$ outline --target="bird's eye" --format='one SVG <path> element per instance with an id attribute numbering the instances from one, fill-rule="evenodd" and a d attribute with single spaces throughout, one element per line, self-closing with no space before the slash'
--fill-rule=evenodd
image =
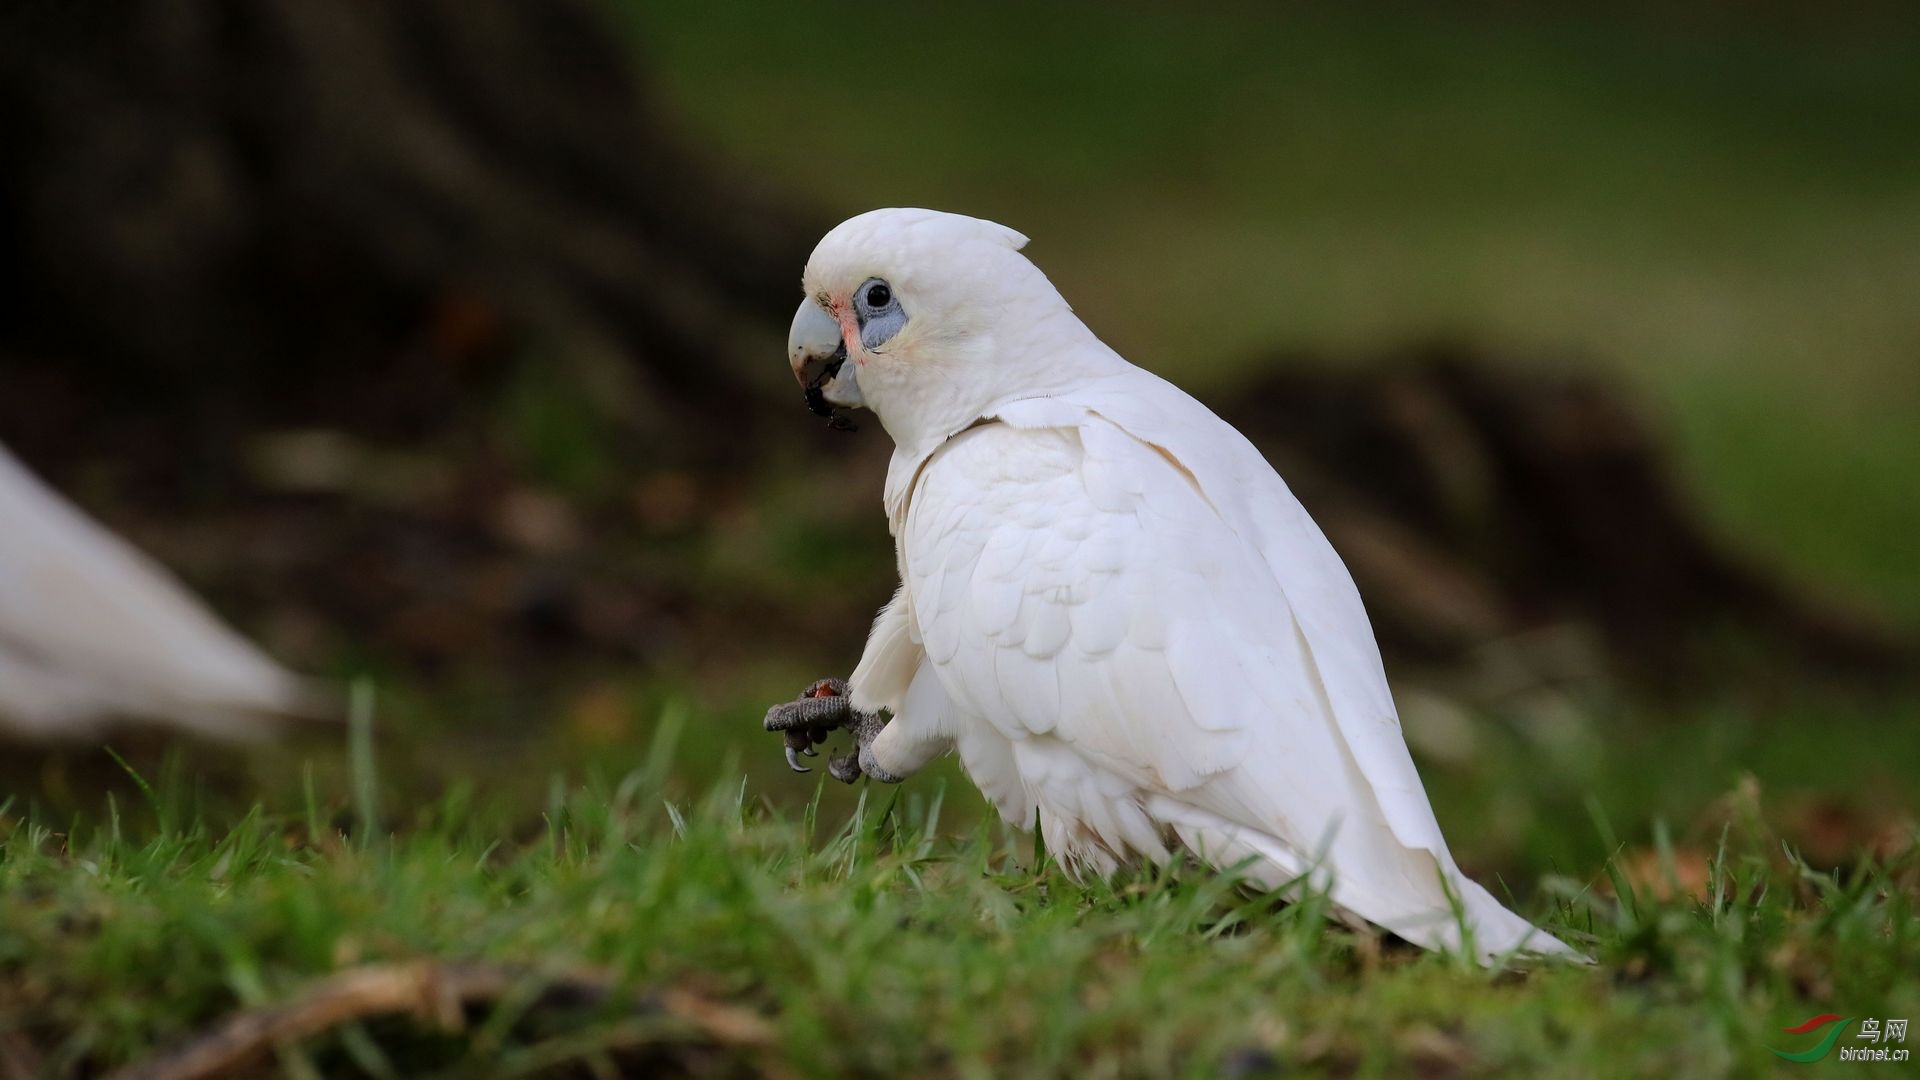
<path id="1" fill-rule="evenodd" d="M 880 309 L 887 307 L 892 299 L 891 289 L 885 284 L 877 282 L 868 287 L 865 294 L 865 301 L 869 308 Z"/>

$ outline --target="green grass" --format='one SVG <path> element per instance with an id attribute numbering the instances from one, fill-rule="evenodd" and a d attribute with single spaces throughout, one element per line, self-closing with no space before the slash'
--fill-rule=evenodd
<path id="1" fill-rule="evenodd" d="M 1496 880 L 1481 864 L 1490 841 L 1450 820 L 1463 859 L 1528 914 L 1594 953 L 1597 966 L 1500 973 L 1381 942 L 1331 924 L 1314 896 L 1284 906 L 1195 867 L 1076 885 L 1022 839 L 984 820 L 972 790 L 935 778 L 847 793 L 784 774 L 748 780 L 732 755 L 702 768 L 703 748 L 675 752 L 682 723 L 669 720 L 633 772 L 554 773 L 537 817 L 517 798 L 458 783 L 424 804 L 381 803 L 366 765 L 351 775 L 312 772 L 251 812 L 223 810 L 176 760 L 151 780 L 134 779 L 95 813 L 0 812 L 0 1019 L 44 1054 L 50 1075 L 70 1075 L 136 1060 L 240 1009 L 286 1002 L 328 975 L 381 963 L 428 960 L 499 965 L 523 974 L 524 991 L 472 1009 L 456 1030 L 410 1014 L 366 1019 L 283 1048 L 277 1064 L 294 1075 L 607 1075 L 637 1064 L 721 1075 L 1259 1075 L 1256 1065 L 1309 1074 L 1730 1075 L 1775 1066 L 1764 1045 L 1804 1048 L 1777 1030 L 1819 1012 L 1896 1018 L 1920 1011 L 1920 855 L 1812 869 L 1784 844 L 1752 780 L 1702 807 L 1685 829 L 1643 823 L 1652 801 L 1603 769 L 1589 804 L 1520 823 L 1521 835 L 1580 836 L 1552 874 L 1544 861 Z M 679 1018 L 632 1014 L 631 996 L 678 991 L 771 1025 L 772 1039 L 713 1032 Z M 1541 799 L 1571 767 L 1551 753 L 1519 761 L 1496 724 L 1484 766 L 1510 798 Z M 541 982 L 584 972 L 618 990 L 607 1002 L 535 1003 Z M 1711 744 L 1692 736 L 1622 748 L 1619 760 Z M 1668 885 L 1692 873 L 1710 880 L 1692 894 Z M 1464 809 L 1442 781 L 1443 820 Z"/>

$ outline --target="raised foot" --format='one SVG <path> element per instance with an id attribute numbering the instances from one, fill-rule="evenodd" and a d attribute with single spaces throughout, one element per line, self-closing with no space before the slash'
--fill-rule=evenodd
<path id="1" fill-rule="evenodd" d="M 804 773 L 812 771 L 799 762 L 799 755 L 818 756 L 814 746 L 825 741 L 832 731 L 846 725 L 851 711 L 845 680 L 829 678 L 817 681 L 806 687 L 794 701 L 775 705 L 768 710 L 764 722 L 766 731 L 783 733 L 787 763 L 795 772 Z"/>
<path id="2" fill-rule="evenodd" d="M 855 749 L 828 762 L 828 772 L 834 779 L 851 784 L 865 774 L 883 782 L 896 783 L 902 779 L 878 767 L 871 752 L 871 744 L 886 724 L 886 715 L 864 713 L 851 708 L 846 681 L 830 677 L 808 685 L 795 700 L 770 707 L 764 722 L 765 730 L 783 733 L 787 763 L 797 773 L 812 771 L 799 762 L 799 755 L 818 756 L 814 747 L 826 740 L 831 732 L 844 727 L 854 737 Z"/>

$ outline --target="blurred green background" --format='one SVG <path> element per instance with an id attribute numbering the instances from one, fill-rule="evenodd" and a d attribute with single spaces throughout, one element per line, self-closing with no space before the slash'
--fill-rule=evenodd
<path id="1" fill-rule="evenodd" d="M 629 5 L 630 20 L 682 130 L 713 144 L 754 181 L 848 215 L 878 205 L 927 205 L 998 219 L 1030 234 L 1030 251 L 1089 323 L 1128 358 L 1200 391 L 1230 386 L 1248 362 L 1279 345 L 1344 356 L 1432 336 L 1541 351 L 1618 376 L 1636 391 L 1677 443 L 1690 488 L 1742 544 L 1851 594 L 1920 620 L 1920 497 L 1920 150 L 1920 36 L 1897 6 L 1812 11 L 1653 5 L 1590 14 L 1479 4 L 1466 11 L 1368 5 L 1333 11 L 1235 3 L 1192 10 L 983 2 L 961 16 L 940 5 Z"/>

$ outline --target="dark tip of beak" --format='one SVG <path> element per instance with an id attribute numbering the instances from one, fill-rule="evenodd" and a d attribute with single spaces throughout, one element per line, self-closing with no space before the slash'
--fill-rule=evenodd
<path id="1" fill-rule="evenodd" d="M 834 411 L 833 406 L 825 400 L 823 391 L 817 386 L 810 386 L 803 390 L 807 407 L 814 415 L 826 418 L 831 417 Z"/>
<path id="2" fill-rule="evenodd" d="M 812 413 L 826 419 L 830 429 L 848 432 L 858 431 L 858 425 L 824 398 L 824 392 L 817 386 L 810 386 L 804 391 L 807 407 Z"/>
<path id="3" fill-rule="evenodd" d="M 804 395 L 807 407 L 815 415 L 827 419 L 829 429 L 851 432 L 858 430 L 857 424 L 825 399 L 822 387 L 836 376 L 848 359 L 844 341 L 813 378 L 805 384 Z"/>

